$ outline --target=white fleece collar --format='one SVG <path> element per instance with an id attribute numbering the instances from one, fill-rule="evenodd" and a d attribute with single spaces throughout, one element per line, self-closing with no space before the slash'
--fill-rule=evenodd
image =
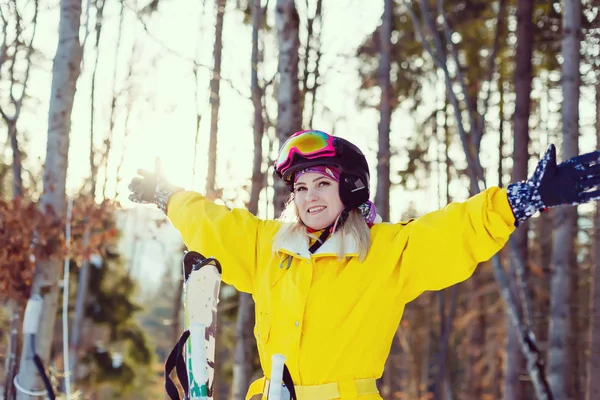
<path id="1" fill-rule="evenodd" d="M 279 252 L 283 252 L 295 256 L 307 259 L 311 259 L 311 255 L 309 251 L 309 237 L 301 232 L 295 232 L 288 242 L 281 245 L 277 250 Z M 335 232 L 315 251 L 314 256 L 337 255 L 340 243 L 342 239 L 340 232 Z M 356 241 L 351 237 L 347 235 L 344 239 L 345 257 L 358 256 Z"/>
<path id="2" fill-rule="evenodd" d="M 297 232 L 290 238 L 289 242 L 283 244 L 276 250 L 279 252 L 284 252 L 291 255 L 301 257 L 306 259 L 310 259 L 311 255 L 309 251 L 309 243 L 308 236 L 301 232 Z M 337 256 L 342 238 L 341 233 L 338 231 L 332 235 L 315 251 L 314 256 Z M 358 247 L 356 242 L 353 237 L 347 236 L 343 238 L 344 241 L 345 257 L 358 257 Z M 375 221 L 375 223 L 381 223 L 381 217 L 377 214 Z"/>

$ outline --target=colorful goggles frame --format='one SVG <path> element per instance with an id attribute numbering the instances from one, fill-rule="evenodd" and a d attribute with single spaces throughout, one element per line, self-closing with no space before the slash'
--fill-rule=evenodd
<path id="1" fill-rule="evenodd" d="M 278 172 L 282 174 L 291 166 L 293 160 L 293 156 L 297 154 L 307 159 L 314 159 L 322 157 L 332 157 L 336 155 L 336 150 L 334 146 L 334 137 L 324 132 L 315 130 L 306 130 L 294 134 L 285 142 L 280 151 L 278 158 L 275 163 L 275 167 Z"/>

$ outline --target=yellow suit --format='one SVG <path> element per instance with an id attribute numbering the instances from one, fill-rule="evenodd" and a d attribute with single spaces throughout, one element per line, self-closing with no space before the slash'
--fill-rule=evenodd
<path id="1" fill-rule="evenodd" d="M 370 228 L 372 243 L 365 261 L 359 262 L 352 242 L 344 243 L 347 253 L 344 261 L 340 262 L 335 251 L 341 237 L 337 232 L 314 254 L 308 253 L 308 237 L 298 237 L 273 253 L 273 239 L 282 222 L 261 220 L 243 209 L 230 210 L 214 203 L 195 192 L 180 192 L 173 195 L 168 201 L 168 216 L 181 235 L 188 248 L 218 259 L 223 267 L 223 280 L 241 291 L 251 293 L 256 303 L 256 322 L 255 331 L 262 368 L 268 380 L 272 353 L 283 354 L 295 384 L 299 387 L 299 398 L 333 398 L 334 394 L 340 398 L 380 399 L 380 395 L 372 390 L 373 380 L 380 377 L 394 336 L 406 304 L 425 291 L 442 289 L 465 280 L 470 277 L 478 263 L 486 261 L 502 248 L 513 231 L 515 220 L 504 189 L 491 188 L 461 203 L 453 203 L 442 209 L 404 223 L 379 223 Z M 253 386 L 253 392 L 262 393 L 263 381 Z"/>

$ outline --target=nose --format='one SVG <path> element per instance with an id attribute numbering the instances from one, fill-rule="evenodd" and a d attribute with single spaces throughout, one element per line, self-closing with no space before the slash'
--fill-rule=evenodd
<path id="1" fill-rule="evenodd" d="M 313 189 L 308 189 L 307 192 L 307 198 L 306 196 L 307 201 L 312 202 L 318 199 L 319 198 L 318 195 L 317 191 Z"/>

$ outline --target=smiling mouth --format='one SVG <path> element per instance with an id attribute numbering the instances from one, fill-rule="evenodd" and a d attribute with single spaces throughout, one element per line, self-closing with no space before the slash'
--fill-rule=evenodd
<path id="1" fill-rule="evenodd" d="M 307 210 L 308 214 L 310 215 L 314 215 L 319 213 L 326 209 L 326 207 L 324 206 L 320 206 L 316 207 L 312 207 Z"/>

